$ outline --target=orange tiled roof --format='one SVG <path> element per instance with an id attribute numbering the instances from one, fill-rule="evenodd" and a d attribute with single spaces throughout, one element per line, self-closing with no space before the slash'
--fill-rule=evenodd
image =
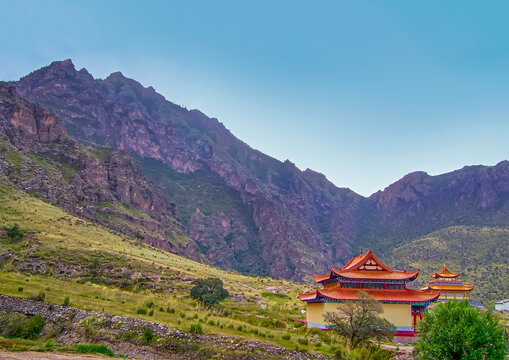
<path id="1" fill-rule="evenodd" d="M 385 302 L 392 301 L 409 302 L 411 303 L 435 301 L 440 296 L 440 291 L 421 291 L 408 289 L 394 290 L 372 289 L 336 288 L 331 290 L 323 289 L 318 289 L 314 292 L 302 293 L 298 295 L 302 301 L 309 301 L 321 298 L 327 298 L 335 300 L 357 300 L 359 299 L 358 295 L 359 291 L 365 292 L 374 297 L 378 301 Z"/>
<path id="2" fill-rule="evenodd" d="M 390 280 L 402 280 L 415 279 L 420 271 L 416 270 L 412 272 L 393 270 L 381 261 L 371 249 L 366 253 L 352 258 L 346 265 L 339 269 L 331 268 L 331 272 L 329 274 L 317 275 L 314 276 L 315 281 L 319 283 L 323 281 L 327 280 L 336 276 L 340 276 L 351 279 L 377 279 L 381 280 L 385 279 Z M 376 269 L 369 268 L 369 266 L 376 267 Z M 376 264 L 374 265 L 366 265 L 367 264 Z"/>
<path id="3" fill-rule="evenodd" d="M 454 273 L 450 271 L 446 265 L 444 264 L 442 268 L 439 272 L 433 273 L 430 275 L 434 278 L 455 278 L 459 276 L 460 275 L 459 271 L 458 273 Z"/>
<path id="4" fill-rule="evenodd" d="M 345 271 L 333 269 L 334 273 L 343 277 L 354 279 L 375 279 L 400 280 L 404 280 L 414 278 L 418 276 L 419 270 L 416 270 L 412 272 L 402 271 L 383 271 L 365 270 L 349 271 Z"/>
<path id="5" fill-rule="evenodd" d="M 432 284 L 428 286 L 420 288 L 420 290 L 429 290 L 452 291 L 471 291 L 474 287 L 474 286 L 470 284 L 456 285 L 434 285 Z"/>

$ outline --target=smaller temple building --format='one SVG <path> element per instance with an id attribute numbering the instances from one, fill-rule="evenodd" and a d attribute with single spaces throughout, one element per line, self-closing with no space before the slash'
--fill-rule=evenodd
<path id="1" fill-rule="evenodd" d="M 409 272 L 393 270 L 381 261 L 371 249 L 366 253 L 352 258 L 346 265 L 339 269 L 331 268 L 331 272 L 327 274 L 314 276 L 315 281 L 324 287 L 311 292 L 299 294 L 301 300 L 307 302 L 307 323 L 308 327 L 325 329 L 329 327 L 324 318 L 325 312 L 336 312 L 343 302 L 358 299 L 358 294 L 361 290 L 374 297 L 382 306 L 383 312 L 382 316 L 396 326 L 397 336 L 414 336 L 418 321 L 422 319 L 426 312 L 430 303 L 438 299 L 440 291 L 431 290 L 425 291 L 408 289 L 407 284 L 417 278 L 419 270 Z"/>
<path id="2" fill-rule="evenodd" d="M 439 290 L 441 293 L 439 300 L 469 300 L 470 294 L 474 287 L 472 284 L 463 284 L 462 280 L 458 279 L 460 272 L 455 273 L 450 271 L 446 265 L 444 264 L 441 270 L 431 274 L 432 280 L 430 281 L 428 286 L 420 288 L 420 290 Z"/>

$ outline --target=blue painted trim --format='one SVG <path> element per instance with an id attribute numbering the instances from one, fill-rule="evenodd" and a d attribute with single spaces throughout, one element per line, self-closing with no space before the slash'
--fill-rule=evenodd
<path id="1" fill-rule="evenodd" d="M 414 330 L 412 326 L 397 326 L 396 329 L 398 331 L 412 331 Z"/>
<path id="2" fill-rule="evenodd" d="M 307 322 L 307 326 L 310 328 L 311 328 L 328 329 L 331 325 L 316 323 L 311 322 Z"/>

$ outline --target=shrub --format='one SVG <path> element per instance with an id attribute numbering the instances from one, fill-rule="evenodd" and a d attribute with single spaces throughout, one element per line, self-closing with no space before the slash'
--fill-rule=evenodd
<path id="1" fill-rule="evenodd" d="M 119 338 L 126 341 L 134 339 L 139 335 L 137 333 L 131 330 L 129 331 L 120 333 Z"/>
<path id="2" fill-rule="evenodd" d="M 25 324 L 24 335 L 25 338 L 32 339 L 37 338 L 45 324 L 44 320 L 41 316 L 37 315 L 33 315 Z"/>
<path id="3" fill-rule="evenodd" d="M 64 299 L 63 306 L 69 306 L 70 304 L 70 297 L 68 296 L 67 295 Z"/>
<path id="4" fill-rule="evenodd" d="M 147 313 L 147 309 L 144 307 L 138 307 L 136 311 L 137 314 L 146 315 Z"/>
<path id="5" fill-rule="evenodd" d="M 175 313 L 175 309 L 173 308 L 169 308 L 169 306 L 166 310 L 168 314 L 169 313 L 171 314 Z"/>
<path id="6" fill-rule="evenodd" d="M 160 312 L 164 312 L 166 310 L 162 307 L 160 307 L 159 310 Z"/>
<path id="7" fill-rule="evenodd" d="M 103 354 L 111 357 L 114 356 L 114 352 L 104 344 L 78 344 L 73 346 L 73 348 L 76 352 L 80 353 L 97 354 Z"/>
<path id="8" fill-rule="evenodd" d="M 200 323 L 193 323 L 195 324 L 191 324 L 190 328 L 190 332 L 193 334 L 204 334 L 203 328 L 202 327 Z"/>
<path id="9" fill-rule="evenodd" d="M 45 300 L 45 296 L 46 296 L 44 292 L 39 292 L 38 294 L 30 297 L 30 300 L 39 301 L 43 301 Z"/>
<path id="10" fill-rule="evenodd" d="M 18 224 L 15 224 L 15 225 L 7 230 L 7 235 L 11 240 L 12 241 L 20 240 L 24 235 L 24 232 L 19 228 Z"/>
<path id="11" fill-rule="evenodd" d="M 223 283 L 220 279 L 216 278 L 209 278 L 207 279 L 198 279 L 193 281 L 194 286 L 191 290 L 191 297 L 195 299 L 200 300 L 204 305 L 209 306 L 217 305 L 221 301 L 228 297 L 229 295 L 228 291 L 223 288 Z"/>
<path id="12" fill-rule="evenodd" d="M 304 338 L 299 338 L 298 341 L 299 344 L 304 345 L 308 345 L 309 343 L 307 338 L 303 337 Z"/>
<path id="13" fill-rule="evenodd" d="M 40 315 L 35 315 L 30 318 L 24 316 L 19 314 L 6 314 L 0 321 L 0 327 L 2 330 L 2 336 L 10 338 L 14 338 L 33 339 L 37 338 L 40 334 L 45 324 L 44 320 Z"/>
<path id="14" fill-rule="evenodd" d="M 154 312 L 154 310 L 152 309 L 148 312 L 148 316 L 153 316 Z"/>
<path id="15" fill-rule="evenodd" d="M 21 293 L 25 290 L 24 289 L 23 287 L 19 287 L 18 290 L 19 293 Z"/>
<path id="16" fill-rule="evenodd" d="M 462 359 L 469 360 L 479 359 L 502 360 L 505 356 L 505 349 L 504 330 L 499 324 L 499 320 L 489 312 L 481 313 L 479 309 L 472 307 L 467 300 L 461 302 L 451 301 L 441 304 L 433 311 L 428 314 L 420 324 L 421 335 L 415 345 L 415 351 L 419 358 L 425 360 L 438 358 L 442 360 Z"/>
<path id="17" fill-rule="evenodd" d="M 154 307 L 155 305 L 154 301 L 150 300 L 151 301 L 147 301 L 145 304 L 145 308 L 146 307 L 150 309 Z"/>
<path id="18" fill-rule="evenodd" d="M 146 328 L 143 333 L 142 337 L 143 339 L 146 343 L 150 343 L 154 338 L 155 337 L 152 329 L 150 328 Z"/>
<path id="19" fill-rule="evenodd" d="M 283 340 L 289 340 L 291 339 L 291 335 L 287 333 L 288 334 L 284 334 L 282 337 Z"/>

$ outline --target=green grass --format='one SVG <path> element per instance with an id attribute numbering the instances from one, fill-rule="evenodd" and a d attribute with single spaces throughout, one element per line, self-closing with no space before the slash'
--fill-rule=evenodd
<path id="1" fill-rule="evenodd" d="M 183 331 L 189 331 L 191 324 L 199 323 L 204 333 L 240 336 L 292 347 L 297 346 L 296 340 L 308 334 L 309 330 L 292 321 L 293 318 L 302 318 L 300 311 L 306 307 L 296 296 L 302 286 L 291 282 L 259 277 L 251 277 L 223 270 L 145 245 L 134 239 L 127 238 L 95 224 L 68 214 L 56 207 L 35 198 L 4 183 L 0 188 L 0 223 L 3 228 L 17 224 L 29 234 L 21 241 L 13 243 L 5 237 L 0 237 L 0 253 L 11 251 L 20 262 L 8 261 L 3 263 L 0 273 L 0 294 L 30 298 L 44 292 L 46 301 L 61 305 L 68 295 L 72 307 L 88 310 L 141 318 L 169 325 Z M 222 303 L 222 309 L 217 310 L 205 308 L 189 296 L 192 278 L 219 277 L 232 296 Z M 96 278 L 79 275 L 60 274 L 57 269 L 64 264 L 72 268 L 85 264 L 86 270 L 94 260 L 104 269 Z M 123 271 L 137 273 L 152 280 L 138 279 L 135 286 L 121 287 L 115 280 Z M 27 269 L 20 273 L 16 267 L 34 260 L 48 265 L 46 270 L 35 271 Z M 281 338 L 286 333 L 296 334 L 289 341 Z M 146 314 L 137 312 L 141 308 L 147 309 Z M 326 353 L 331 349 L 325 346 L 321 351 Z M 159 311 L 160 307 L 172 311 Z"/>
<path id="2" fill-rule="evenodd" d="M 421 269 L 419 278 L 414 282 L 418 285 L 425 285 L 431 278 L 429 274 L 439 270 L 445 263 L 453 271 L 462 272 L 461 279 L 471 283 L 475 286 L 471 296 L 476 299 L 485 300 L 489 304 L 496 300 L 509 297 L 509 282 L 501 279 L 509 279 L 509 264 L 507 260 L 507 254 L 509 254 L 509 227 L 454 226 L 430 234 L 412 241 L 393 250 L 388 256 L 388 263 L 393 264 L 396 268 Z"/>
<path id="3" fill-rule="evenodd" d="M 77 353 L 96 354 L 103 354 L 111 357 L 114 356 L 114 351 L 109 348 L 105 345 L 101 344 L 78 344 L 73 346 L 73 350 L 77 352 Z"/>

